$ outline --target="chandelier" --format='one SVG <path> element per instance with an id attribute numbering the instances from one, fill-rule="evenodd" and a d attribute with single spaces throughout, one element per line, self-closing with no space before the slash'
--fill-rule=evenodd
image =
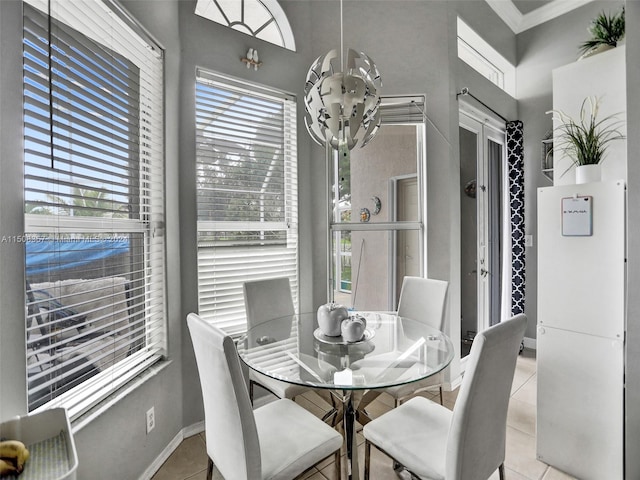
<path id="1" fill-rule="evenodd" d="M 382 85 L 380 74 L 373 60 L 365 54 L 351 49 L 347 49 L 346 71 L 344 67 L 342 53 L 342 0 L 341 1 L 341 39 L 340 72 L 335 64 L 339 55 L 335 49 L 317 58 L 308 71 L 305 87 L 305 124 L 310 135 L 320 145 L 329 145 L 336 150 L 352 150 L 358 143 L 362 148 L 374 137 L 380 127 L 380 95 L 379 90 Z"/>

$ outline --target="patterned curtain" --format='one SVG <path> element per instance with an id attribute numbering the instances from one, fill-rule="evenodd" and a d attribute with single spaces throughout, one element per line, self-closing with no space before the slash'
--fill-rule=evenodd
<path id="1" fill-rule="evenodd" d="M 524 169 L 523 146 L 523 122 L 519 121 L 510 121 L 506 123 L 507 147 L 507 159 L 511 232 L 511 314 L 515 315 L 524 312 L 525 298 L 525 274 L 524 215 Z"/>

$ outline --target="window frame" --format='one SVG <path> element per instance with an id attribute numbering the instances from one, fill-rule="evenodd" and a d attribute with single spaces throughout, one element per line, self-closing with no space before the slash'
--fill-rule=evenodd
<path id="1" fill-rule="evenodd" d="M 496 85 L 508 94 L 515 98 L 516 94 L 516 68 L 502 55 L 467 24 L 461 17 L 457 17 L 457 50 L 458 58 Z"/>
<path id="2" fill-rule="evenodd" d="M 414 221 L 402 221 L 392 220 L 384 222 L 368 221 L 358 221 L 360 215 L 352 210 L 348 221 L 340 221 L 344 210 L 341 206 L 337 187 L 339 170 L 338 163 L 341 152 L 327 147 L 326 156 L 328 167 L 329 228 L 327 249 L 329 253 L 328 270 L 328 301 L 335 301 L 335 292 L 341 289 L 341 285 L 337 285 L 339 264 L 340 248 L 336 249 L 340 243 L 343 232 L 386 232 L 391 235 L 390 246 L 395 248 L 397 233 L 403 231 L 418 231 L 420 250 L 420 275 L 427 271 L 426 258 L 426 188 L 427 184 L 426 171 L 426 99 L 424 95 L 387 95 L 381 97 L 381 130 L 386 125 L 408 125 L 416 127 L 417 161 L 415 177 L 418 183 L 418 219 Z M 396 308 L 395 301 L 399 293 L 396 289 L 395 267 L 389 282 L 388 300 L 392 311 Z M 375 149 L 375 137 L 366 149 Z M 394 178 L 389 178 L 390 185 L 395 185 Z M 357 285 L 352 282 L 354 296 Z M 381 253 L 391 255 L 391 251 Z M 348 257 L 353 261 L 350 253 Z"/>
<path id="3" fill-rule="evenodd" d="M 295 310 L 299 310 L 299 267 L 297 145 L 297 112 L 296 97 L 292 94 L 210 71 L 197 67 L 195 74 L 196 85 L 200 82 L 241 95 L 245 94 L 253 98 L 262 98 L 269 102 L 281 102 L 283 106 L 283 142 L 282 146 L 283 166 L 283 203 L 285 212 L 282 220 L 277 222 L 259 221 L 219 221 L 197 219 L 198 276 L 198 302 L 200 315 L 234 336 L 242 334 L 246 329 L 246 318 L 242 288 L 244 281 L 267 279 L 279 276 L 287 276 L 290 282 Z M 265 240 L 232 244 L 204 242 L 204 235 L 216 232 L 237 231 L 252 232 L 268 230 L 282 232 L 283 237 L 270 242 Z M 202 133 L 197 124 L 201 107 L 196 94 L 196 185 L 201 165 L 200 156 L 206 153 L 197 146 Z M 260 128 L 258 121 L 246 123 L 251 128 Z M 247 185 L 247 199 L 253 193 Z M 226 272 L 233 267 L 233 278 Z M 217 140 L 222 145 L 225 141 L 213 139 L 214 144 Z M 236 128 L 241 129 L 242 125 L 236 124 Z M 237 113 L 241 119 L 243 113 Z"/>
<path id="4" fill-rule="evenodd" d="M 276 0 L 244 0 L 237 5 L 240 11 L 233 11 L 229 8 L 225 8 L 224 2 L 213 0 L 197 0 L 196 6 L 194 12 L 197 15 L 219 24 L 292 51 L 296 51 L 295 41 L 291 27 L 284 11 Z M 261 7 L 271 15 L 269 20 L 261 24 L 249 24 L 246 20 L 246 14 L 247 6 L 251 7 L 251 4 Z M 280 42 L 276 42 L 260 36 L 260 33 L 271 24 L 275 25 L 280 37 Z"/>
<path id="5" fill-rule="evenodd" d="M 124 347 L 142 345 L 103 370 L 67 390 L 65 382 L 74 382 L 67 375 L 62 376 L 62 392 L 43 404 L 29 410 L 36 412 L 57 406 L 65 406 L 71 420 L 75 420 L 166 356 L 167 348 L 166 321 L 166 288 L 164 224 L 165 201 L 164 196 L 164 51 L 126 11 L 115 2 L 108 0 L 87 5 L 53 2 L 51 8 L 45 0 L 25 0 L 24 15 L 29 15 L 28 7 L 46 17 L 50 8 L 52 33 L 56 46 L 60 34 L 66 35 L 76 50 L 73 57 L 87 70 L 96 69 L 97 50 L 112 51 L 128 59 L 139 68 L 140 95 L 148 95 L 131 114 L 140 121 L 135 126 L 137 134 L 127 138 L 132 141 L 130 149 L 136 155 L 127 158 L 125 165 L 132 172 L 128 189 L 115 186 L 113 192 L 124 192 L 128 199 L 130 219 L 113 216 L 73 216 L 58 207 L 65 200 L 40 197 L 48 210 L 40 214 L 24 213 L 25 241 L 39 241 L 47 235 L 55 242 L 73 239 L 75 234 L 96 238 L 123 232 L 130 235 L 143 235 L 138 252 L 142 252 L 139 275 L 131 278 L 138 286 L 132 300 L 126 292 L 126 318 L 131 332 L 140 332 L 127 335 Z M 67 175 L 74 181 L 66 188 L 86 186 L 82 179 L 88 182 L 87 174 L 74 173 L 73 164 L 81 165 L 73 157 L 81 155 L 75 140 L 69 143 L 68 162 L 70 171 L 56 170 L 55 163 L 61 153 L 54 154 L 49 174 L 43 166 L 40 174 L 26 165 L 28 156 L 25 151 L 25 206 L 31 202 L 27 199 L 31 181 L 40 179 L 43 184 L 52 186 L 51 190 L 42 189 L 42 195 L 56 195 L 54 187 L 60 179 L 59 175 Z M 81 101 L 66 104 L 70 124 L 74 128 L 81 124 L 80 117 L 93 114 L 102 118 Z M 49 123 L 63 112 L 59 95 L 64 95 L 64 90 L 54 90 L 47 103 L 43 103 L 51 113 Z M 76 99 L 88 99 L 86 92 L 96 88 L 88 80 L 84 90 L 79 81 L 70 82 L 69 90 Z M 23 101 L 26 150 L 37 136 L 27 131 L 35 125 Z M 63 134 L 50 132 L 49 146 L 53 138 L 58 151 Z M 89 132 L 106 130 L 85 122 L 83 127 Z M 30 313 L 27 308 L 26 319 L 27 325 L 41 313 Z M 113 125 L 125 124 L 125 120 L 114 115 Z M 58 348 L 68 349 L 66 340 L 61 340 Z M 67 75 L 70 80 L 81 74 L 69 71 Z M 62 73 L 56 73 L 52 79 L 62 80 Z M 34 177 L 29 181 L 26 177 L 30 168 Z M 99 299 L 107 302 L 110 295 L 106 293 Z M 48 45 L 48 38 L 34 38 Z M 59 367 L 53 361 L 51 369 L 54 373 Z M 90 147 L 97 148 L 101 143 L 96 140 Z M 113 303 L 114 310 L 124 308 L 119 304 Z M 29 348 L 25 348 L 25 357 L 30 358 Z M 86 331 L 92 331 L 99 327 L 91 325 Z M 83 167 L 90 171 L 92 167 L 83 162 Z M 94 52 L 87 44 L 97 45 Z M 56 28 L 56 22 L 68 27 Z M 95 179 L 101 179 L 101 173 L 95 173 Z M 92 364 L 87 354 L 86 365 Z M 107 97 L 97 99 L 108 103 Z M 28 287 L 26 302 L 30 303 Z M 77 53 L 87 48 L 84 54 Z M 154 65 L 150 68 L 147 59 Z"/>

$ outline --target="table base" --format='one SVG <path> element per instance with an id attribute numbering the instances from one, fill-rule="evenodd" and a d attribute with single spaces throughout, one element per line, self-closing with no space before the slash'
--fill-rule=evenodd
<path id="1" fill-rule="evenodd" d="M 381 391 L 371 390 L 364 391 L 352 390 L 331 390 L 331 394 L 342 404 L 342 415 L 345 443 L 347 476 L 348 480 L 359 480 L 357 444 L 355 426 L 356 421 L 363 425 L 367 424 L 371 419 L 364 409 L 376 398 L 380 395 Z M 329 418 L 335 411 L 329 411 Z"/>

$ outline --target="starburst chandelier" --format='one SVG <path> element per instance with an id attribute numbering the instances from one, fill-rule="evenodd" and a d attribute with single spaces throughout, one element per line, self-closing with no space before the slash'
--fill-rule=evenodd
<path id="1" fill-rule="evenodd" d="M 382 85 L 380 74 L 374 62 L 368 55 L 351 49 L 347 49 L 346 71 L 344 67 L 342 0 L 340 0 L 340 55 L 335 49 L 317 58 L 308 71 L 305 87 L 305 124 L 310 135 L 320 145 L 328 145 L 337 150 L 352 150 L 358 143 L 363 148 L 374 136 L 380 127 L 380 89 Z M 337 71 L 336 62 L 340 56 L 340 71 Z"/>

